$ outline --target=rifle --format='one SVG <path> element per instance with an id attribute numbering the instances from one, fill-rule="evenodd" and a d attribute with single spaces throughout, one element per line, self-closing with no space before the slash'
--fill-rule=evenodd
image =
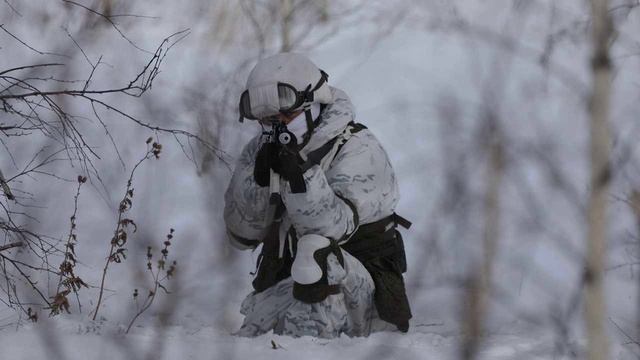
<path id="1" fill-rule="evenodd" d="M 269 192 L 269 204 L 267 208 L 267 213 L 265 219 L 267 225 L 271 224 L 275 218 L 276 212 L 282 201 L 280 191 L 280 175 L 272 168 L 270 169 Z M 268 136 L 268 142 L 277 144 L 278 152 L 280 152 L 281 147 L 289 145 L 291 143 L 292 137 L 285 124 L 279 121 L 273 121 L 271 124 L 272 128 L 271 131 L 266 131 L 262 133 Z"/>

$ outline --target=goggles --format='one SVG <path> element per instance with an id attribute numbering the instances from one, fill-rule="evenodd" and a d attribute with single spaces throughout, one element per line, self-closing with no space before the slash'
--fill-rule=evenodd
<path id="1" fill-rule="evenodd" d="M 255 120 L 260 120 L 275 116 L 281 113 L 285 114 L 293 112 L 306 105 L 314 102 L 314 92 L 322 86 L 327 81 L 328 75 L 323 71 L 321 71 L 321 78 L 312 90 L 310 84 L 304 91 L 299 91 L 292 85 L 285 83 L 270 84 L 245 90 L 241 95 L 239 104 L 240 122 L 244 118 Z"/>

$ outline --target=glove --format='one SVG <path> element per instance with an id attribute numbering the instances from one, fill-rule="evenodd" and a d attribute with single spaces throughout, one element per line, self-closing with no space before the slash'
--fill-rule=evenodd
<path id="1" fill-rule="evenodd" d="M 275 143 L 264 143 L 257 153 L 254 168 L 254 178 L 257 184 L 262 187 L 269 186 L 270 174 L 270 169 L 274 169 L 279 167 L 278 153 L 279 151 L 279 144 Z"/>
<path id="2" fill-rule="evenodd" d="M 278 136 L 283 133 L 277 133 L 275 137 L 277 141 L 273 142 L 264 143 L 256 155 L 256 160 L 254 168 L 254 178 L 257 184 L 263 187 L 269 185 L 270 177 L 270 170 L 272 169 L 290 183 L 292 193 L 302 193 L 306 192 L 306 186 L 304 180 L 302 168 L 302 160 L 298 153 L 296 136 L 285 129 L 282 131 L 289 135 L 285 144 L 282 143 L 282 137 Z"/>
<path id="3" fill-rule="evenodd" d="M 292 193 L 302 193 L 306 192 L 306 187 L 303 175 L 302 166 L 302 161 L 297 151 L 293 150 L 288 146 L 283 146 L 279 153 L 278 159 L 279 159 L 277 167 L 272 169 L 290 183 Z"/>

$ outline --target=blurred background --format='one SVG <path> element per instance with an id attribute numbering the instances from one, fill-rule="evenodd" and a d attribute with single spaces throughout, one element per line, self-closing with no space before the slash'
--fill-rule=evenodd
<path id="1" fill-rule="evenodd" d="M 90 333 L 114 338 L 99 346 L 122 344 L 120 334 L 139 310 L 131 294 L 138 288 L 143 299 L 154 282 L 147 269 L 147 246 L 153 246 L 155 262 L 171 228 L 175 229 L 168 258 L 177 261 L 176 275 L 164 283 L 170 293 L 159 292 L 154 304 L 135 321 L 137 336 L 191 335 L 213 340 L 221 358 L 245 358 L 271 347 L 272 335 L 252 341 L 230 336 L 241 324 L 240 303 L 250 291 L 257 253 L 239 252 L 227 244 L 222 217 L 223 195 L 242 146 L 261 129 L 255 122 L 238 123 L 237 103 L 249 72 L 259 58 L 283 51 L 303 52 L 329 75 L 329 84 L 344 90 L 357 108 L 356 119 L 371 129 L 387 150 L 399 179 L 401 198 L 397 212 L 414 223 L 403 235 L 410 266 L 405 278 L 414 316 L 410 334 L 324 341 L 276 338 L 292 350 L 306 343 L 313 359 L 332 345 L 356 358 L 413 358 L 419 353 L 441 358 L 460 356 L 475 312 L 481 311 L 482 358 L 581 358 L 584 354 L 583 298 L 589 192 L 589 108 L 592 85 L 591 9 L 588 2 L 575 0 L 399 1 L 266 0 L 248 1 L 3 0 L 0 5 L 0 170 L 15 200 L 0 196 L 3 245 L 22 242 L 26 245 L 1 251 L 0 331 L 7 333 L 24 326 L 39 336 L 39 345 L 56 348 L 47 337 L 57 328 L 60 335 Z M 611 1 L 609 14 L 615 27 L 609 51 L 613 63 L 610 118 L 611 144 L 604 282 L 607 308 L 604 317 L 612 358 L 632 359 L 640 357 L 640 238 L 640 150 L 640 4 L 634 0 Z M 71 313 L 49 318 L 50 306 L 60 289 L 59 265 L 65 258 L 70 238 L 74 242 L 75 274 L 90 286 L 68 296 Z M 138 231 L 129 226 L 125 260 L 109 264 L 100 314 L 92 321 L 111 240 L 123 215 L 134 221 Z M 129 189 L 126 184 L 136 164 L 147 155 L 149 138 L 163 146 L 157 160 L 153 153 L 136 168 Z M 484 306 L 476 305 L 475 283 L 484 281 Z M 131 207 L 119 212 L 123 197 L 132 188 Z M 184 343 L 169 343 L 164 348 L 179 352 Z M 89 178 L 78 191 L 78 175 Z M 36 325 L 27 320 L 35 313 L 40 314 Z M 260 356 L 289 357 L 291 352 Z M 60 345 L 56 353 L 71 357 Z M 18 95 L 39 92 L 27 100 Z"/>

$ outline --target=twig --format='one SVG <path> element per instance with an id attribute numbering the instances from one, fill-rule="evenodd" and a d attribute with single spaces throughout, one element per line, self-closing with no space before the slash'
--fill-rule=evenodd
<path id="1" fill-rule="evenodd" d="M 0 71 L 0 75 L 3 75 L 10 72 L 27 69 L 32 69 L 40 67 L 60 66 L 64 66 L 66 64 L 58 63 L 44 63 L 46 64 L 41 64 L 27 65 L 8 69 L 1 72 Z"/>
<path id="2" fill-rule="evenodd" d="M 26 274 L 23 271 L 16 263 L 16 262 L 12 260 L 5 257 L 2 257 L 14 266 L 14 267 L 29 284 L 38 295 L 42 298 L 45 303 L 49 306 L 51 305 L 47 298 L 46 297 L 42 292 L 36 285 L 36 282 L 35 282 Z"/>
<path id="3" fill-rule="evenodd" d="M 113 22 L 112 17 L 104 14 L 98 11 L 92 9 L 86 6 L 70 0 L 62 0 L 62 1 L 82 8 L 93 14 L 94 14 L 106 20 L 121 36 L 124 39 L 135 48 L 141 51 L 147 53 L 151 53 L 147 50 L 143 49 L 136 44 L 123 33 L 117 25 Z"/>
<path id="4" fill-rule="evenodd" d="M 1 169 L 0 171 L 0 186 L 2 189 L 6 197 L 10 200 L 14 200 L 15 198 L 10 189 L 3 175 Z"/>
<path id="5" fill-rule="evenodd" d="M 438 323 L 430 323 L 420 324 L 414 325 L 417 327 L 428 327 L 443 326 L 444 324 L 444 322 L 440 322 Z"/>
<path id="6" fill-rule="evenodd" d="M 631 262 L 627 263 L 610 266 L 604 269 L 604 270 L 608 272 L 609 271 L 615 270 L 626 267 L 631 266 L 635 266 L 640 265 L 640 262 Z"/>
<path id="7" fill-rule="evenodd" d="M 630 344 L 640 345 L 640 343 L 638 340 L 634 339 L 620 326 L 610 317 L 609 316 L 609 321 L 613 323 L 616 328 L 628 339 Z"/>
<path id="8" fill-rule="evenodd" d="M 49 55 L 63 57 L 69 58 L 69 56 L 50 52 L 46 52 L 38 50 L 29 45 L 22 40 L 18 37 L 9 31 L 4 27 L 4 24 L 0 24 L 0 29 L 1 29 L 10 36 L 23 45 L 29 49 L 41 55 Z"/>
<path id="9" fill-rule="evenodd" d="M 25 243 L 21 242 L 14 242 L 12 243 L 1 246 L 0 247 L 0 252 L 3 251 L 17 247 L 23 247 Z"/>
<path id="10" fill-rule="evenodd" d="M 4 1 L 11 10 L 20 17 L 24 16 L 18 11 L 17 10 L 8 0 L 4 0 Z"/>

